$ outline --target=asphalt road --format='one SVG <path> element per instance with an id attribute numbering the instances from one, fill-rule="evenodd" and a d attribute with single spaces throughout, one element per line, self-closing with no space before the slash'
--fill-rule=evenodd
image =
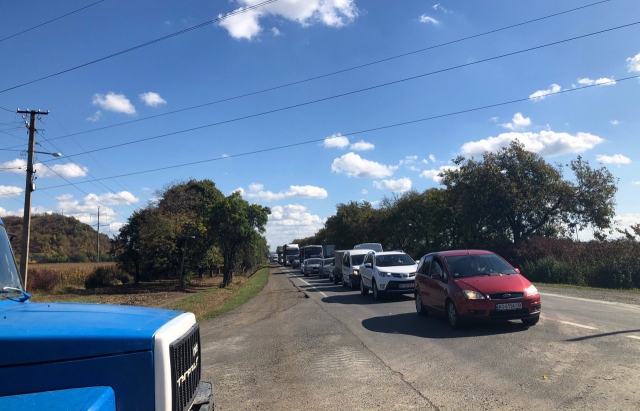
<path id="1" fill-rule="evenodd" d="M 316 277 L 303 278 L 297 270 L 274 268 L 268 285 L 260 295 L 240 309 L 202 324 L 204 377 L 216 383 L 217 409 L 411 409 L 468 410 L 640 410 L 640 306 L 592 300 L 554 294 L 542 294 L 542 318 L 536 326 L 528 328 L 516 321 L 474 325 L 462 330 L 451 330 L 444 318 L 417 316 L 411 296 L 391 297 L 381 302 Z"/>

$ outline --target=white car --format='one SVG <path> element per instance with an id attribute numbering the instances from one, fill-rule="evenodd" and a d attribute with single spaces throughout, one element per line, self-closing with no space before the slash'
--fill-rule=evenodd
<path id="1" fill-rule="evenodd" d="M 409 294 L 413 294 L 415 286 L 415 280 L 417 264 L 410 256 L 403 252 L 399 251 L 392 251 L 388 252 L 370 252 L 366 255 L 360 268 L 360 291 L 362 295 L 367 295 L 370 289 L 373 291 L 374 299 L 381 300 L 384 294 L 388 293 Z"/>

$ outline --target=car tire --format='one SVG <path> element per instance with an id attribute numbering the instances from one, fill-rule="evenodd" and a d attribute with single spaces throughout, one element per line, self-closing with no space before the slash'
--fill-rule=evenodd
<path id="1" fill-rule="evenodd" d="M 449 323 L 452 329 L 460 329 L 462 326 L 462 321 L 455 305 L 452 301 L 447 301 L 446 308 L 446 316 Z"/>
<path id="2" fill-rule="evenodd" d="M 342 283 L 343 287 L 348 287 L 348 285 L 345 281 L 345 277 L 343 274 L 342 279 Z"/>
<path id="3" fill-rule="evenodd" d="M 360 284 L 360 291 L 361 295 L 365 296 L 368 295 L 369 291 L 369 289 L 364 286 L 364 283 L 361 277 Z"/>
<path id="4" fill-rule="evenodd" d="M 382 293 L 378 290 L 375 280 L 372 279 L 372 286 L 373 296 L 376 301 L 381 301 L 383 297 Z"/>
<path id="5" fill-rule="evenodd" d="M 337 285 L 339 283 L 338 278 L 334 273 L 333 277 L 333 281 L 334 285 Z"/>
<path id="6" fill-rule="evenodd" d="M 422 303 L 420 297 L 419 292 L 416 291 L 414 296 L 416 309 L 417 313 L 422 316 L 428 316 L 429 312 Z"/>
<path id="7" fill-rule="evenodd" d="M 350 278 L 350 289 L 354 291 L 357 290 L 357 286 L 354 283 L 353 279 Z"/>
<path id="8" fill-rule="evenodd" d="M 304 277 L 308 277 L 309 276 L 307 271 L 305 269 L 303 272 Z"/>
<path id="9" fill-rule="evenodd" d="M 539 320 L 539 316 L 538 316 L 534 318 L 521 319 L 522 323 L 526 326 L 529 327 L 533 326 L 537 324 Z"/>

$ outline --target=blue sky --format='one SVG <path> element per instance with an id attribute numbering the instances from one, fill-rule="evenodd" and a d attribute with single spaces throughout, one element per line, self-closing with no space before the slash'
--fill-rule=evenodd
<path id="1" fill-rule="evenodd" d="M 239 188 L 248 200 L 273 207 L 266 237 L 272 246 L 313 234 L 334 211 L 337 203 L 366 199 L 374 204 L 387 194 L 438 187 L 437 175 L 456 155 L 477 156 L 484 150 L 495 150 L 516 138 L 551 162 L 567 163 L 579 154 L 595 166 L 603 162 L 619 179 L 617 215 L 621 226 L 640 222 L 636 201 L 640 187 L 640 154 L 638 110 L 640 99 L 640 80 L 620 80 L 640 73 L 640 24 L 630 27 L 313 104 L 87 154 L 83 152 L 260 113 L 448 68 L 609 28 L 640 21 L 640 3 L 633 0 L 614 0 L 553 18 L 285 88 L 146 120 L 150 116 L 221 100 L 341 70 L 548 15 L 591 3 L 573 0 L 440 2 L 417 0 L 280 0 L 265 6 L 116 57 L 42 81 L 0 93 L 0 107 L 51 110 L 40 125 L 39 150 L 64 153 L 58 161 L 44 154 L 37 157 L 57 173 L 40 164 L 32 206 L 36 212 L 56 211 L 94 224 L 98 205 L 108 233 L 114 234 L 134 209 L 146 205 L 165 184 L 192 178 L 213 180 L 226 195 Z M 0 41 L 2 90 L 114 53 L 256 4 L 260 0 L 208 1 L 151 1 L 121 2 L 106 0 L 84 10 L 12 38 Z M 0 109 L 0 174 L 0 215 L 22 215 L 25 157 L 18 151 L 26 145 L 26 132 L 18 115 Z M 68 0 L 63 3 L 41 2 L 28 9 L 11 2 L 0 2 L 0 39 L 90 4 L 93 0 Z M 529 97 L 541 98 L 413 124 L 351 135 L 369 129 Z M 209 159 L 217 161 L 95 182 L 91 180 Z M 335 136 L 329 140 L 241 157 L 222 157 Z M 544 94 L 593 84 L 598 86 L 550 97 Z M 96 131 L 91 130 L 133 120 L 143 121 Z"/>

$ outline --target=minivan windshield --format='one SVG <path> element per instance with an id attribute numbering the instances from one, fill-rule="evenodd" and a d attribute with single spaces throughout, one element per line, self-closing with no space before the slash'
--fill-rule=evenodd
<path id="1" fill-rule="evenodd" d="M 358 266 L 362 264 L 365 256 L 367 256 L 364 254 L 360 254 L 362 255 L 352 255 L 351 257 L 352 265 L 354 266 Z"/>
<path id="2" fill-rule="evenodd" d="M 11 249 L 7 233 L 4 226 L 0 225 L 0 290 L 5 287 L 22 288 L 17 268 Z"/>
<path id="3" fill-rule="evenodd" d="M 406 254 L 391 254 L 389 255 L 376 255 L 376 266 L 381 267 L 401 266 L 412 265 L 416 264 L 412 258 Z"/>
<path id="4" fill-rule="evenodd" d="M 453 277 L 468 277 L 481 275 L 500 274 L 516 274 L 516 271 L 500 257 L 494 254 L 484 254 L 480 255 L 469 255 L 444 257 L 450 272 Z"/>

